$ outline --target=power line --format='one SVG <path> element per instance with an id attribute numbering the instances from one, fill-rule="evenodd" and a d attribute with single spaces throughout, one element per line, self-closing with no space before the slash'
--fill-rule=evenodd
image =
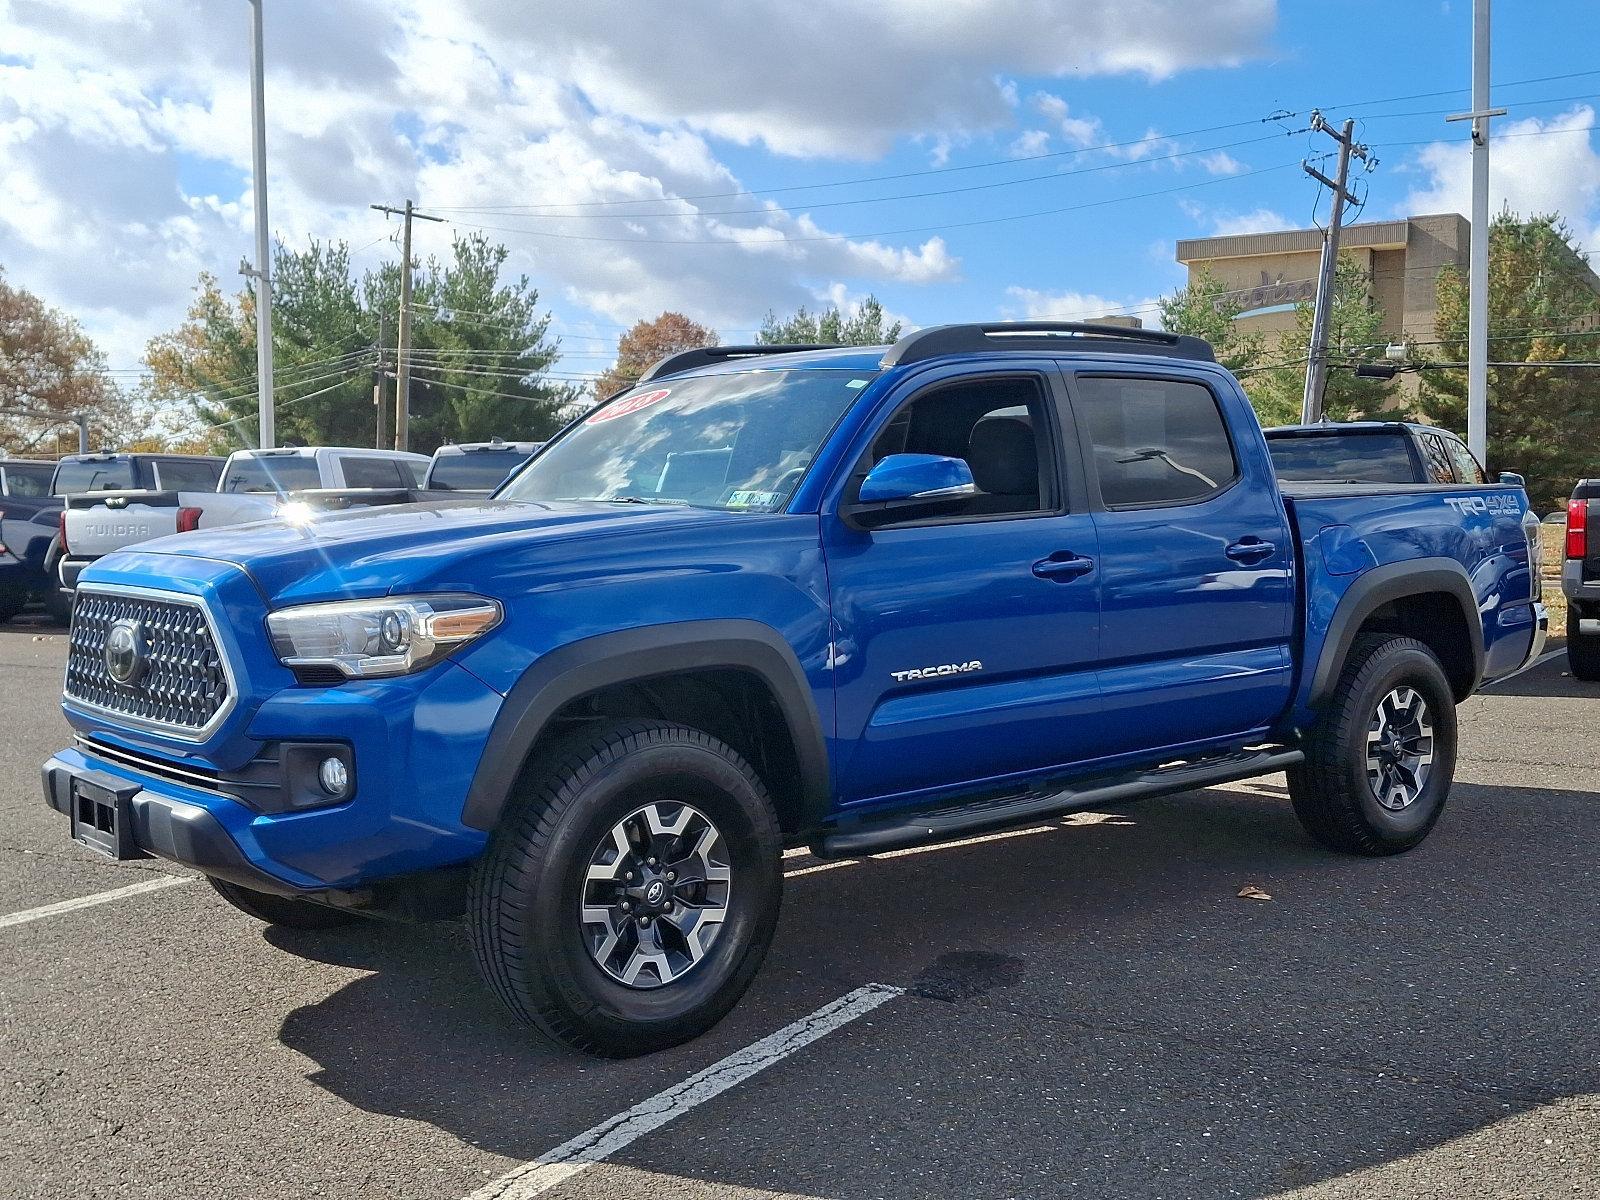
<path id="1" fill-rule="evenodd" d="M 1043 210 L 940 224 L 878 231 L 795 237 L 781 234 L 773 238 L 744 239 L 736 238 L 688 239 L 622 238 L 537 231 L 523 228 L 501 227 L 447 219 L 455 227 L 491 232 L 515 233 L 530 237 L 612 244 L 756 246 L 850 241 L 922 233 L 938 233 L 956 229 L 991 225 L 1063 214 L 1208 187 L 1300 166 L 1296 161 L 1166 188 Z M 771 226 L 739 229 L 742 234 L 770 230 Z"/>

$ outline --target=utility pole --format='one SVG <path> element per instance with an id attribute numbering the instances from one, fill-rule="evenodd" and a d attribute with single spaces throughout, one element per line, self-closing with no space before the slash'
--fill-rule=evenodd
<path id="1" fill-rule="evenodd" d="M 1330 180 L 1308 162 L 1302 162 L 1303 170 L 1330 190 L 1333 196 L 1329 225 L 1324 234 L 1302 406 L 1302 423 L 1309 424 L 1321 421 L 1323 413 L 1323 400 L 1327 377 L 1327 342 L 1334 296 L 1340 236 L 1345 204 L 1351 198 L 1347 188 L 1349 165 L 1352 156 L 1368 161 L 1367 147 L 1354 142 L 1354 120 L 1345 120 L 1341 131 L 1335 132 L 1320 112 L 1313 110 L 1311 117 L 1311 131 L 1325 133 L 1340 144 L 1336 179 Z"/>
<path id="2" fill-rule="evenodd" d="M 378 321 L 378 329 L 375 366 L 373 373 L 373 399 L 376 417 L 375 448 L 384 449 L 389 438 L 388 432 L 387 409 L 384 393 L 384 385 L 388 368 L 384 357 L 385 347 L 386 317 L 380 313 Z"/>
<path id="3" fill-rule="evenodd" d="M 412 295 L 412 262 L 411 253 L 413 217 L 442 223 L 443 218 L 415 212 L 413 201 L 407 198 L 402 209 L 384 205 L 369 205 L 374 210 L 403 217 L 400 311 L 398 319 L 396 413 L 394 449 L 409 450 L 411 301 Z"/>
<path id="4" fill-rule="evenodd" d="M 1474 20 L 1472 46 L 1472 111 L 1446 117 L 1447 122 L 1471 121 L 1472 159 L 1472 208 L 1469 250 L 1468 411 L 1468 446 L 1481 463 L 1486 461 L 1488 330 L 1489 204 L 1489 118 L 1507 113 L 1505 108 L 1490 108 L 1490 0 L 1474 0 Z"/>
<path id="5" fill-rule="evenodd" d="M 259 423 L 258 441 L 261 449 L 275 446 L 275 425 L 271 304 L 271 256 L 267 202 L 264 90 L 263 0 L 249 0 L 252 11 L 252 69 L 251 86 L 253 121 L 253 172 L 256 237 L 256 266 L 250 273 L 257 281 L 256 305 Z"/>

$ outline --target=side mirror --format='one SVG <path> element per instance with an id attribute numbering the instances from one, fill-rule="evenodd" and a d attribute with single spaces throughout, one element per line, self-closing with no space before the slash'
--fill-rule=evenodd
<path id="1" fill-rule="evenodd" d="M 1507 485 L 1526 488 L 1526 483 L 1525 477 L 1520 473 L 1508 471 L 1500 471 L 1498 477 L 1498 482 L 1503 485 Z"/>
<path id="2" fill-rule="evenodd" d="M 977 493 L 970 467 L 964 459 L 927 454 L 897 454 L 887 456 L 871 468 L 861 483 L 855 504 L 850 505 L 845 515 L 856 524 L 866 527 L 881 523 L 897 512 L 909 509 L 939 510 L 958 506 Z"/>

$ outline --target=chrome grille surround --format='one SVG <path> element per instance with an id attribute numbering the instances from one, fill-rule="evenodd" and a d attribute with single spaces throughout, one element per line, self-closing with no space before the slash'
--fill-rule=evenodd
<path id="1" fill-rule="evenodd" d="M 69 653 L 63 688 L 66 699 L 76 707 L 108 716 L 117 723 L 149 730 L 184 741 L 203 741 L 226 718 L 237 702 L 237 684 L 217 636 L 210 611 L 200 597 L 131 586 L 81 584 L 76 591 L 69 635 Z M 129 687 L 112 680 L 104 655 L 106 636 L 115 621 L 137 619 L 143 626 L 149 653 L 142 675 Z"/>

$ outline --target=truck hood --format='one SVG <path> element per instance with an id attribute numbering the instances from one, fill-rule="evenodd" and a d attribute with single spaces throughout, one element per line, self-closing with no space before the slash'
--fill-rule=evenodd
<path id="1" fill-rule="evenodd" d="M 320 515 L 302 523 L 272 520 L 160 538 L 137 547 L 138 551 L 223 561 L 237 565 L 252 576 L 270 605 L 374 596 L 413 588 L 456 560 L 528 550 L 583 539 L 630 534 L 644 537 L 685 526 L 739 519 L 737 514 L 678 506 L 590 502 L 536 502 L 454 499 Z"/>

